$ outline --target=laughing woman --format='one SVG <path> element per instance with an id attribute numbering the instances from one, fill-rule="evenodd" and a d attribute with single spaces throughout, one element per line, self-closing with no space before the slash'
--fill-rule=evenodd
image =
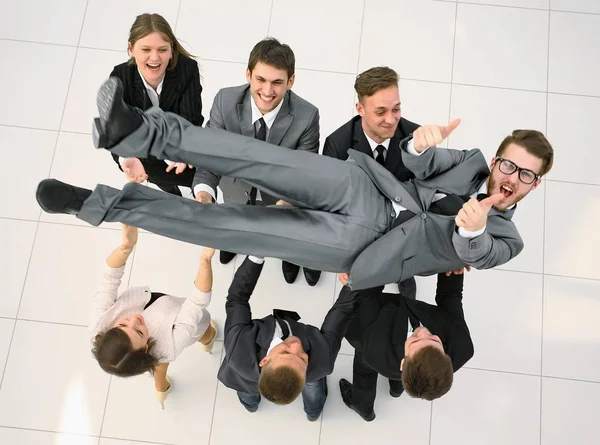
<path id="1" fill-rule="evenodd" d="M 121 244 L 108 256 L 100 290 L 94 296 L 90 330 L 93 346 L 92 352 L 102 369 L 111 374 L 122 377 L 134 376 L 148 372 L 154 376 L 156 397 L 163 407 L 172 384 L 167 374 L 168 365 L 187 347 L 199 342 L 204 351 L 211 352 L 217 333 L 215 324 L 206 308 L 211 299 L 212 277 L 211 261 L 215 250 L 206 248 L 202 251 L 193 294 L 186 299 L 153 292 L 147 287 L 131 287 L 118 295 L 118 289 L 123 276 L 126 262 L 137 241 L 138 235 L 137 228 L 123 225 Z"/>
<path id="2" fill-rule="evenodd" d="M 110 77 L 117 77 L 122 81 L 124 88 L 124 99 L 127 104 L 145 110 L 157 105 L 164 111 L 172 112 L 181 116 L 195 125 L 199 126 L 203 124 L 200 79 L 198 64 L 177 40 L 168 22 L 159 14 L 142 14 L 137 17 L 130 30 L 128 45 L 129 61 L 114 67 Z M 195 170 L 183 163 L 172 163 L 155 159 L 120 158 L 113 156 L 129 181 L 142 182 L 147 180 L 157 185 L 161 190 L 181 196 L 178 186 L 185 186 L 191 188 Z"/>

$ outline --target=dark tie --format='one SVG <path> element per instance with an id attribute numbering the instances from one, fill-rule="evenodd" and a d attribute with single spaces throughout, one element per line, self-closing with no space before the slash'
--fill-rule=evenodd
<path id="1" fill-rule="evenodd" d="M 375 159 L 379 164 L 383 166 L 385 165 L 385 161 L 384 154 L 386 149 L 385 148 L 383 145 L 378 145 L 375 149 L 377 152 Z"/>
<path id="2" fill-rule="evenodd" d="M 421 326 L 420 322 L 416 316 L 409 310 L 408 311 L 408 315 L 410 323 L 413 329 L 413 331 L 419 327 Z"/>
<path id="3" fill-rule="evenodd" d="M 429 211 L 437 214 L 450 216 L 457 215 L 462 207 L 471 197 L 470 195 L 466 195 L 448 194 L 443 198 L 437 201 L 433 202 L 430 206 Z M 477 195 L 477 200 L 480 201 L 488 197 L 488 195 L 483 193 Z"/>
<path id="4" fill-rule="evenodd" d="M 267 126 L 262 116 L 258 121 L 260 125 L 258 131 L 255 130 L 255 137 L 257 140 L 266 141 Z M 256 201 L 257 193 L 257 189 L 253 186 L 250 191 L 249 201 L 251 205 L 255 205 Z"/>
<path id="5" fill-rule="evenodd" d="M 282 340 L 288 339 L 290 332 L 288 325 L 285 320 L 286 318 L 297 322 L 300 318 L 299 314 L 295 312 L 291 311 L 284 310 L 278 309 L 273 309 L 273 315 L 279 324 L 281 328 L 283 333 Z"/>

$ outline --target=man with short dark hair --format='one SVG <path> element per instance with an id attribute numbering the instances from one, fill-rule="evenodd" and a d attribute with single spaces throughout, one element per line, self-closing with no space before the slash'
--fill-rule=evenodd
<path id="1" fill-rule="evenodd" d="M 250 413 L 257 410 L 262 396 L 277 404 L 284 405 L 293 402 L 301 392 L 308 421 L 316 421 L 321 413 L 327 397 L 327 375 L 331 374 L 348 324 L 354 313 L 354 295 L 348 289 L 340 294 L 334 305 L 328 312 L 320 329 L 299 322 L 300 317 L 296 312 L 274 309 L 272 315 L 259 319 L 252 319 L 249 301 L 262 271 L 264 259 L 249 255 L 237 270 L 227 296 L 224 338 L 225 357 L 218 373 L 218 378 L 224 385 L 237 391 L 240 402 Z"/>
<path id="2" fill-rule="evenodd" d="M 290 47 L 273 38 L 266 38 L 257 43 L 250 53 L 246 72 L 247 84 L 220 89 L 214 99 L 207 128 L 221 129 L 261 140 L 286 148 L 317 153 L 319 148 L 319 111 L 316 107 L 291 91 L 295 80 L 295 55 Z M 223 192 L 223 202 L 255 205 L 258 201 L 265 205 L 274 205 L 278 200 L 262 190 L 258 190 L 245 182 L 228 177 L 222 177 L 199 167 L 193 181 L 193 190 L 197 201 L 207 203 L 213 202 L 216 198 L 216 188 L 218 184 Z M 299 271 L 298 265 L 283 261 L 282 268 L 284 279 L 290 284 L 295 281 Z M 304 276 L 310 286 L 316 285 L 320 277 L 320 271 L 304 268 Z M 227 264 L 235 257 L 235 253 L 221 250 L 220 255 L 220 263 Z"/>
<path id="3" fill-rule="evenodd" d="M 394 175 L 401 182 L 413 180 L 415 175 L 403 164 L 400 142 L 409 136 L 417 129 L 419 125 L 401 117 L 401 104 L 398 85 L 399 80 L 398 75 L 393 69 L 383 66 L 371 68 L 358 75 L 354 85 L 358 100 L 356 104 L 357 115 L 339 128 L 326 138 L 322 154 L 345 161 L 348 157 L 348 151 L 352 149 L 370 156 Z M 415 298 L 416 292 L 416 284 L 414 278 L 410 278 L 398 283 L 399 290 L 406 297 Z"/>
<path id="4" fill-rule="evenodd" d="M 473 356 L 474 350 L 470 334 L 464 316 L 462 305 L 463 275 L 460 269 L 454 273 L 438 274 L 436 305 L 406 298 L 399 294 L 385 294 L 382 287 L 356 292 L 357 305 L 356 314 L 348 327 L 346 338 L 355 349 L 352 384 L 343 378 L 339 384 L 344 403 L 359 414 L 367 422 L 375 419 L 374 405 L 378 373 L 388 378 L 391 397 L 400 397 L 404 389 L 412 397 L 433 400 L 442 396 L 449 391 L 453 381 L 453 373 L 459 369 Z"/>

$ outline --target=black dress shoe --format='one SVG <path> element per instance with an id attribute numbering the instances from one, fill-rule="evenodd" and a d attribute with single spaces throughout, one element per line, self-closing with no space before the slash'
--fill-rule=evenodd
<path id="1" fill-rule="evenodd" d="M 296 265 L 293 264 L 286 261 L 282 261 L 282 270 L 285 281 L 289 284 L 290 284 L 294 283 L 296 279 L 299 272 L 300 266 Z"/>
<path id="2" fill-rule="evenodd" d="M 398 283 L 398 286 L 400 294 L 409 299 L 416 299 L 416 280 L 412 277 L 404 281 Z"/>
<path id="3" fill-rule="evenodd" d="M 60 213 L 76 215 L 78 214 L 85 200 L 91 195 L 92 191 L 90 190 L 70 185 L 54 179 L 45 179 L 39 183 L 36 192 L 36 199 L 41 208 L 48 213 Z"/>
<path id="4" fill-rule="evenodd" d="M 304 276 L 308 285 L 312 287 L 316 285 L 317 284 L 319 280 L 321 275 L 321 271 L 319 271 L 311 269 L 304 267 L 303 270 Z"/>
<path id="5" fill-rule="evenodd" d="M 124 138 L 135 131 L 143 122 L 142 113 L 138 108 L 131 107 L 126 104 L 123 99 L 123 86 L 120 80 L 116 77 L 110 77 L 100 88 L 97 94 L 97 106 L 100 117 L 94 119 L 93 134 L 93 140 L 95 147 L 109 149 L 120 142 Z"/>
<path id="6" fill-rule="evenodd" d="M 340 379 L 339 383 L 341 395 L 344 402 L 348 407 L 356 412 L 364 420 L 368 422 L 374 420 L 376 416 L 373 409 L 370 413 L 366 414 L 359 411 L 352 401 L 352 384 L 345 379 Z"/>
<path id="7" fill-rule="evenodd" d="M 221 250 L 220 253 L 220 263 L 223 264 L 228 264 L 236 255 L 236 253 L 234 253 L 226 251 Z"/>

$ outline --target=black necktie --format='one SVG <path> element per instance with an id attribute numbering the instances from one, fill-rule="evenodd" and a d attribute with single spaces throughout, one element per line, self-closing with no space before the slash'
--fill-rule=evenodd
<path id="1" fill-rule="evenodd" d="M 457 215 L 462 207 L 471 197 L 470 195 L 466 195 L 448 194 L 443 198 L 437 201 L 433 202 L 430 206 L 429 211 L 437 214 L 450 216 Z M 477 200 L 480 201 L 488 197 L 488 194 L 477 194 Z"/>
<path id="2" fill-rule="evenodd" d="M 283 333 L 282 340 L 284 340 L 289 337 L 290 331 L 287 323 L 285 320 L 286 318 L 297 322 L 300 318 L 299 314 L 296 312 L 278 309 L 273 309 L 273 315 L 277 323 L 279 323 Z"/>
<path id="3" fill-rule="evenodd" d="M 385 148 L 383 145 L 378 145 L 375 149 L 377 152 L 375 159 L 379 164 L 383 166 L 385 165 L 385 161 L 384 154 L 386 149 Z"/>
<path id="4" fill-rule="evenodd" d="M 262 116 L 258 121 L 260 125 L 258 131 L 255 130 L 255 137 L 257 140 L 266 141 L 267 126 Z M 257 193 L 257 189 L 253 186 L 250 191 L 249 201 L 251 205 L 255 205 L 256 201 Z"/>

